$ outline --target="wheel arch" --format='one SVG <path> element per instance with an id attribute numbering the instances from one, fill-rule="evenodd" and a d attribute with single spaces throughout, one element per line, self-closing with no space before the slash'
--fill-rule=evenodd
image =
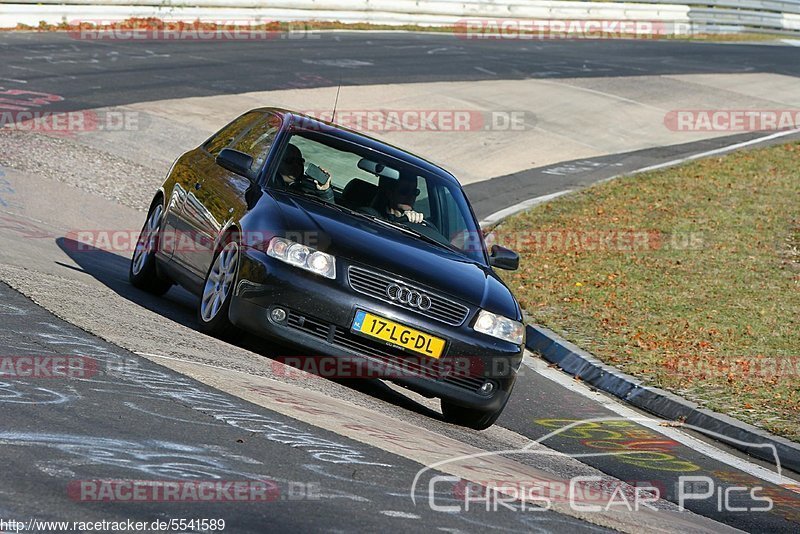
<path id="1" fill-rule="evenodd" d="M 227 243 L 228 236 L 233 235 L 236 237 L 240 249 L 242 245 L 241 241 L 241 230 L 238 222 L 230 221 L 220 230 L 214 244 L 214 253 L 216 254 L 225 243 Z"/>

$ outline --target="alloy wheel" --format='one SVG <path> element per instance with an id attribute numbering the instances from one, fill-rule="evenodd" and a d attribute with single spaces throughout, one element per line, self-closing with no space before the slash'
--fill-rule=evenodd
<path id="1" fill-rule="evenodd" d="M 222 307 L 226 300 L 233 284 L 235 276 L 238 257 L 238 245 L 234 242 L 229 242 L 216 257 L 207 278 L 202 295 L 200 314 L 205 323 L 211 321 Z"/>

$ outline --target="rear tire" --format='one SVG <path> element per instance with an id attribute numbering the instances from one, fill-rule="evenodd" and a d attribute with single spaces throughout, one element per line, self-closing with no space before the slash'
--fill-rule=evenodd
<path id="1" fill-rule="evenodd" d="M 160 296 L 167 292 L 173 284 L 170 280 L 162 278 L 157 272 L 155 255 L 159 245 L 160 230 L 163 208 L 160 200 L 151 207 L 137 242 L 129 267 L 129 280 L 133 286 L 155 295 Z"/>
<path id="2" fill-rule="evenodd" d="M 215 255 L 205 279 L 203 291 L 197 310 L 197 317 L 201 331 L 213 336 L 227 340 L 235 340 L 242 332 L 230 322 L 229 313 L 238 271 L 239 255 L 240 253 L 238 243 L 230 233 L 221 244 Z"/>

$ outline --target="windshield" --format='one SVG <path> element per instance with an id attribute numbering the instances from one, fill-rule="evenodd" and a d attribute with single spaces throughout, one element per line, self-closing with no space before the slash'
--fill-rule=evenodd
<path id="1" fill-rule="evenodd" d="M 405 230 L 419 238 L 458 252 L 481 263 L 485 263 L 483 238 L 460 187 L 438 176 L 395 158 L 323 133 L 306 131 L 292 134 L 280 160 L 278 171 L 272 179 L 270 186 L 289 190 L 390 224 Z"/>

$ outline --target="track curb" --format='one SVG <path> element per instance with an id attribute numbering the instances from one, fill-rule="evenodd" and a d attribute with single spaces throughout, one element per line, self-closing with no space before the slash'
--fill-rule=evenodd
<path id="1" fill-rule="evenodd" d="M 555 364 L 565 372 L 600 390 L 611 394 L 634 406 L 667 420 L 682 420 L 687 424 L 723 437 L 710 436 L 750 455 L 775 464 L 772 446 L 778 456 L 781 466 L 800 473 L 800 445 L 785 438 L 773 435 L 763 430 L 720 413 L 702 408 L 697 404 L 669 392 L 645 385 L 638 379 L 602 362 L 593 355 L 571 343 L 552 331 L 539 325 L 526 325 L 526 348 L 539 354 L 547 361 Z"/>

